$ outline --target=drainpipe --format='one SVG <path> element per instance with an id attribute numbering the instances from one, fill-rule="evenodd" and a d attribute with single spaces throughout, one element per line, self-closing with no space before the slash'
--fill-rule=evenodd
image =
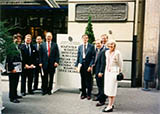
<path id="1" fill-rule="evenodd" d="M 158 71 L 157 69 L 158 75 L 158 84 L 157 89 L 160 90 L 160 69 L 159 71 L 160 67 L 160 14 L 159 17 L 159 42 L 158 55 Z"/>
<path id="2" fill-rule="evenodd" d="M 134 28 L 133 39 L 133 43 L 132 58 L 132 65 L 131 80 L 131 87 L 136 87 L 136 74 L 137 70 L 136 72 L 137 60 L 137 35 L 138 31 L 137 33 L 138 29 L 137 31 L 138 27 L 138 16 L 139 4 L 139 0 L 136 0 L 135 11 L 135 15 L 134 20 L 135 18 L 134 24 Z"/>

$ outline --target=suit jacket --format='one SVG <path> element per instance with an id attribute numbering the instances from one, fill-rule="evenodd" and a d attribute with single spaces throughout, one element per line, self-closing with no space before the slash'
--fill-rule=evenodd
<path id="1" fill-rule="evenodd" d="M 31 52 L 31 56 L 29 56 L 28 50 L 25 44 L 22 44 L 21 46 L 22 60 L 22 65 L 24 69 L 26 63 L 28 65 L 34 64 L 35 66 L 36 62 L 36 60 L 35 62 L 36 58 L 36 51 L 35 47 L 31 44 L 30 43 Z"/>
<path id="2" fill-rule="evenodd" d="M 96 76 L 99 72 L 100 74 L 100 69 L 102 64 L 104 64 L 104 61 L 102 60 L 101 59 L 104 53 L 105 49 L 106 48 L 101 48 L 96 60 L 95 59 L 93 70 L 93 72 Z M 96 50 L 95 52 L 95 58 L 96 56 Z"/>
<path id="3" fill-rule="evenodd" d="M 39 59 L 40 55 L 40 51 L 38 50 L 37 49 L 37 43 L 33 45 L 36 50 L 35 56 L 36 60 L 36 66 L 39 66 L 40 60 Z"/>
<path id="4" fill-rule="evenodd" d="M 85 67 L 89 67 L 90 65 L 90 67 L 94 64 L 95 56 L 95 51 L 93 50 L 95 50 L 93 45 L 88 43 L 86 52 L 85 61 Z M 77 67 L 79 63 L 82 64 L 83 60 L 83 46 L 84 48 L 83 44 L 78 47 L 78 51 L 77 60 L 75 66 Z"/>
<path id="5" fill-rule="evenodd" d="M 48 68 L 48 64 L 50 64 L 50 68 L 52 69 L 55 68 L 54 65 L 55 61 L 57 63 L 59 63 L 59 52 L 58 45 L 56 43 L 52 42 L 51 45 L 50 57 L 48 57 L 48 54 L 46 42 L 43 42 L 40 46 L 40 64 L 42 64 L 43 69 L 47 69 Z"/>
<path id="6" fill-rule="evenodd" d="M 106 64 L 106 55 L 105 54 L 107 50 L 106 49 L 102 51 L 101 60 L 100 58 L 101 62 L 102 63 L 104 64 L 101 64 L 99 69 L 99 73 L 103 73 L 104 75 Z"/>

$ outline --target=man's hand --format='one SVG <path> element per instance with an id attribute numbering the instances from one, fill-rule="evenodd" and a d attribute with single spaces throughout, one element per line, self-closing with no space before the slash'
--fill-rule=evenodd
<path id="1" fill-rule="evenodd" d="M 75 69 L 78 73 L 78 67 L 75 67 Z"/>
<path id="2" fill-rule="evenodd" d="M 92 71 L 92 67 L 88 67 L 87 71 L 90 72 Z"/>
<path id="3" fill-rule="evenodd" d="M 16 70 L 15 69 L 10 72 L 12 73 L 16 73 Z"/>
<path id="4" fill-rule="evenodd" d="M 54 67 L 57 67 L 58 65 L 59 64 L 55 62 L 54 65 Z"/>
<path id="5" fill-rule="evenodd" d="M 42 64 L 39 64 L 40 67 L 42 67 Z"/>
<path id="6" fill-rule="evenodd" d="M 35 68 L 35 67 L 32 63 L 30 66 L 31 69 Z"/>
<path id="7" fill-rule="evenodd" d="M 98 77 L 100 78 L 104 75 L 102 73 L 98 73 Z"/>
<path id="8" fill-rule="evenodd" d="M 25 68 L 28 69 L 30 69 L 30 66 L 26 64 L 25 63 Z"/>

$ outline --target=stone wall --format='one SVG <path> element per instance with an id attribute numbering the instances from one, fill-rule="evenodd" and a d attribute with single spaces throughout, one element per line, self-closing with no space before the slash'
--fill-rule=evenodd
<path id="1" fill-rule="evenodd" d="M 85 29 L 87 25 L 87 21 L 77 21 L 76 18 L 76 6 L 80 4 L 99 4 L 118 3 L 126 3 L 128 7 L 127 16 L 127 20 L 123 21 L 115 21 L 110 22 L 102 20 L 92 22 L 94 34 L 96 39 L 101 38 L 99 37 L 103 34 L 108 34 L 110 30 L 111 30 L 113 34 L 108 38 L 111 39 L 115 39 L 117 42 L 117 46 L 118 50 L 120 50 L 123 56 L 124 62 L 124 67 L 125 79 L 131 79 L 132 61 L 132 53 L 133 37 L 134 33 L 135 11 L 135 0 L 69 0 L 68 25 L 68 34 L 80 40 L 81 40 L 81 36 L 85 33 Z"/>
<path id="2" fill-rule="evenodd" d="M 148 55 L 149 59 L 149 62 L 157 64 L 158 62 L 158 53 L 159 41 L 160 27 L 159 29 L 160 23 L 160 1 L 154 0 L 146 0 L 145 3 L 145 16 L 144 31 L 143 48 L 143 68 L 144 69 L 145 60 Z M 145 71 L 143 70 L 143 72 L 142 73 Z"/>

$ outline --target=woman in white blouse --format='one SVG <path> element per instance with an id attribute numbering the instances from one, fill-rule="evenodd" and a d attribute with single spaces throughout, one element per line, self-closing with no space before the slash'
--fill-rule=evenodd
<path id="1" fill-rule="evenodd" d="M 108 42 L 108 47 L 110 49 L 105 52 L 105 58 L 106 62 L 105 66 L 104 83 L 105 84 L 104 87 L 104 91 L 106 95 L 107 95 L 109 99 L 109 103 L 103 110 L 103 112 L 112 112 L 114 107 L 113 105 L 114 103 L 117 92 L 117 88 L 118 84 L 117 79 L 117 73 L 118 75 L 121 71 L 122 73 L 123 62 L 120 51 L 116 50 L 116 42 L 113 40 Z"/>

